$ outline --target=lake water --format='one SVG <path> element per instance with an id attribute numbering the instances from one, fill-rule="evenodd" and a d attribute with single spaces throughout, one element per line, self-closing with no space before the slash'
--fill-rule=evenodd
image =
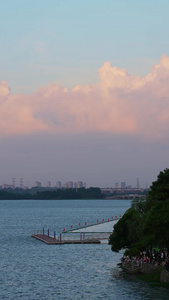
<path id="1" fill-rule="evenodd" d="M 92 224 L 99 220 L 122 214 L 130 207 L 130 200 L 70 200 L 54 201 L 50 200 L 42 201 L 27 200 L 13 201 L 0 201 L 0 299 L 9 299 L 38 300 L 71 299 L 76 300 L 87 299 L 91 300 L 100 299 L 114 300 L 123 299 L 125 300 L 130 299 L 136 300 L 141 299 L 169 299 L 169 290 L 162 288 L 149 286 L 147 283 L 140 281 L 138 277 L 126 275 L 117 265 L 123 253 L 113 253 L 109 245 L 105 244 L 83 245 L 47 245 L 31 238 L 31 234 L 35 231 L 49 228 L 52 233 L 55 230 L 57 234 L 61 232 L 63 228 L 69 229 L 71 225 L 77 227 L 78 223 L 84 224 L 85 222 Z"/>

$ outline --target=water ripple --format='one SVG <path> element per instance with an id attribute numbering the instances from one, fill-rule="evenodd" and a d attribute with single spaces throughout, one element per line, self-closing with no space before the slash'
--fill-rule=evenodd
<path id="1" fill-rule="evenodd" d="M 0 273 L 1 299 L 20 300 L 18 299 L 31 300 L 72 300 L 79 300 L 86 299 L 90 300 L 107 299 L 105 300 L 131 299 L 135 300 L 148 299 L 159 300 L 168 299 L 169 294 L 168 290 L 160 288 L 153 288 L 142 282 L 132 276 L 127 276 L 116 266 L 122 254 L 112 253 L 110 246 L 105 244 L 95 245 L 66 245 L 60 246 L 46 245 L 30 237 L 31 232 L 35 229 L 50 228 L 53 230 L 62 230 L 64 226 L 84 221 L 91 222 L 100 217 L 103 218 L 110 217 L 110 210 L 114 214 L 120 214 L 129 207 L 129 201 L 108 201 L 104 200 L 86 201 L 75 201 L 0 201 L 0 217 L 1 233 L 0 242 L 1 246 Z"/>

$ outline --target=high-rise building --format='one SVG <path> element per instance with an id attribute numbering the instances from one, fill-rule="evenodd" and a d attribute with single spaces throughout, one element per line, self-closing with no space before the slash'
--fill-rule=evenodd
<path id="1" fill-rule="evenodd" d="M 47 183 L 47 187 L 51 187 L 51 182 L 49 180 Z"/>
<path id="2" fill-rule="evenodd" d="M 59 188 L 63 187 L 62 186 L 62 185 L 61 181 L 57 181 L 56 183 L 56 187 Z"/>
<path id="3" fill-rule="evenodd" d="M 115 188 L 118 189 L 119 187 L 119 183 L 117 181 L 115 184 Z"/>
<path id="4" fill-rule="evenodd" d="M 121 182 L 121 189 L 125 189 L 126 187 L 126 182 Z"/>
<path id="5" fill-rule="evenodd" d="M 76 184 L 77 189 L 78 188 L 82 188 L 83 186 L 83 181 L 78 181 Z"/>
<path id="6" fill-rule="evenodd" d="M 67 182 L 67 188 L 73 188 L 73 183 L 74 182 L 71 181 Z"/>

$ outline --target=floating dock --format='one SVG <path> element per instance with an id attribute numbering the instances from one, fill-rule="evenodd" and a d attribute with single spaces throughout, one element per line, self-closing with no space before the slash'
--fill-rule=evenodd
<path id="1" fill-rule="evenodd" d="M 50 232 L 48 228 L 47 233 L 46 235 L 45 232 L 45 228 L 41 231 L 34 232 L 31 236 L 36 239 L 47 244 L 52 245 L 74 244 L 99 244 L 107 240 L 107 243 L 111 233 L 113 232 L 114 226 L 117 223 L 121 216 L 119 217 L 115 216 L 110 218 L 106 220 L 102 218 L 102 222 L 97 221 L 97 223 L 92 224 L 88 225 L 85 221 L 85 226 L 81 226 L 81 223 L 79 223 L 79 227 L 73 228 L 72 224 L 69 230 L 63 229 L 59 236 L 56 236 L 56 232 L 55 230 L 53 236 L 51 236 L 49 232 Z"/>
<path id="2" fill-rule="evenodd" d="M 30 236 L 36 239 L 49 245 L 56 245 L 73 244 L 99 244 L 102 242 L 98 239 L 85 237 L 87 238 L 83 239 L 85 238 L 81 235 L 80 234 L 80 238 L 72 239 L 66 239 L 66 236 L 63 240 L 60 234 L 59 238 L 51 237 L 47 235 L 41 234 L 34 234 Z"/>

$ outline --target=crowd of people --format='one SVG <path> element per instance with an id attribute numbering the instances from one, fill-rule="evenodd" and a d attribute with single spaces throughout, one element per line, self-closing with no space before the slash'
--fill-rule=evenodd
<path id="1" fill-rule="evenodd" d="M 165 266 L 167 271 L 169 272 L 169 252 L 167 249 L 163 249 L 161 250 L 156 248 L 156 249 L 151 250 L 153 251 L 147 250 L 142 252 L 141 251 L 139 256 L 129 256 L 123 255 L 122 260 L 121 258 L 122 262 L 124 262 L 134 264 L 135 264 L 139 267 L 142 267 L 143 264 L 146 263 L 154 264 L 156 268 L 158 265 Z"/>

